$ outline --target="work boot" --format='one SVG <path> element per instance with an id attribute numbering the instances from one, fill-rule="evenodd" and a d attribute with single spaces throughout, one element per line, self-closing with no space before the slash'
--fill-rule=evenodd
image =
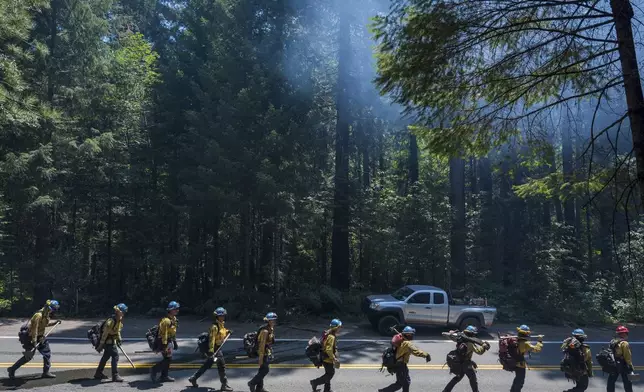
<path id="1" fill-rule="evenodd" d="M 155 383 L 157 382 L 157 371 L 153 368 L 152 368 L 150 373 L 150 377 L 152 382 Z"/>
<path id="2" fill-rule="evenodd" d="M 252 383 L 250 380 L 247 384 L 249 388 L 250 392 L 256 392 L 256 385 L 252 384 Z"/>
<path id="3" fill-rule="evenodd" d="M 232 389 L 228 384 L 222 384 L 221 388 L 220 389 L 221 392 L 229 392 L 233 391 L 233 387 Z"/>
<path id="4" fill-rule="evenodd" d="M 188 380 L 192 385 L 193 387 L 197 388 L 199 387 L 197 381 L 197 379 L 193 376 L 191 376 Z"/>
<path id="5" fill-rule="evenodd" d="M 312 390 L 312 392 L 317 392 L 317 386 L 313 380 L 311 380 L 310 383 Z"/>
<path id="6" fill-rule="evenodd" d="M 105 374 L 101 373 L 96 373 L 93 378 L 96 380 L 104 380 L 108 378 Z"/>
<path id="7" fill-rule="evenodd" d="M 174 382 L 175 380 L 175 379 L 169 376 L 162 376 L 160 380 L 160 382 Z"/>
<path id="8" fill-rule="evenodd" d="M 9 379 L 11 380 L 15 380 L 15 372 L 16 370 L 12 368 L 8 368 L 7 370 Z"/>
<path id="9" fill-rule="evenodd" d="M 41 378 L 50 379 L 56 378 L 57 377 L 53 374 L 49 372 L 46 372 L 42 374 Z"/>
<path id="10" fill-rule="evenodd" d="M 112 377 L 112 382 L 119 382 L 119 383 L 124 381 L 124 379 L 118 374 L 113 374 Z"/>

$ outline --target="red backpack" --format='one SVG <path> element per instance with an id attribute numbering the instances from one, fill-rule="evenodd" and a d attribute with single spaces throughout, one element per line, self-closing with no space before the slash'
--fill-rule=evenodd
<path id="1" fill-rule="evenodd" d="M 521 359 L 518 346 L 518 338 L 515 336 L 499 336 L 499 360 L 504 370 L 512 372 L 516 370 L 518 364 Z"/>
<path id="2" fill-rule="evenodd" d="M 392 346 L 397 347 L 395 348 L 399 347 L 403 340 L 404 340 L 402 335 L 403 334 L 399 333 L 395 335 L 394 335 L 391 341 Z"/>

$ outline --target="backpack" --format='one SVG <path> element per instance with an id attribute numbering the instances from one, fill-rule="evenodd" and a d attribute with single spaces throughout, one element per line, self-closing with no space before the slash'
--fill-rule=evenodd
<path id="1" fill-rule="evenodd" d="M 254 358 L 258 356 L 258 336 L 263 330 L 267 328 L 267 325 L 262 325 L 257 332 L 251 332 L 244 335 L 243 340 L 243 347 L 247 354 L 250 358 Z"/>
<path id="2" fill-rule="evenodd" d="M 92 328 L 87 331 L 87 335 L 88 339 L 94 348 L 98 348 L 100 344 L 100 340 L 104 331 L 105 326 L 107 321 L 107 319 L 102 322 L 98 323 L 92 327 Z"/>
<path id="3" fill-rule="evenodd" d="M 146 339 L 151 350 L 156 351 L 156 350 L 158 346 L 157 342 L 158 338 L 159 328 L 158 324 L 150 328 L 146 333 Z"/>
<path id="4" fill-rule="evenodd" d="M 608 347 L 603 347 L 600 351 L 596 356 L 597 362 L 601 366 L 603 373 L 614 374 L 618 373 L 618 369 L 614 354 L 614 350 L 616 345 L 613 341 Z"/>
<path id="5" fill-rule="evenodd" d="M 305 354 L 314 365 L 319 368 L 322 364 L 322 346 L 324 340 L 320 341 L 317 337 L 312 337 L 309 341 L 307 346 L 305 350 Z"/>
<path id="6" fill-rule="evenodd" d="M 581 342 L 574 338 L 569 338 L 564 341 L 567 347 L 563 349 L 564 356 L 560 364 L 560 370 L 565 373 L 566 377 L 572 379 L 577 379 L 586 372 L 584 357 L 583 346 Z"/>
<path id="7" fill-rule="evenodd" d="M 395 373 L 397 365 L 396 354 L 396 348 L 393 346 L 391 346 L 385 350 L 382 355 L 382 363 L 380 371 L 382 372 L 384 368 L 391 374 Z"/>
<path id="8" fill-rule="evenodd" d="M 24 346 L 31 345 L 31 338 L 29 335 L 29 330 L 28 323 L 24 323 L 21 327 L 18 334 L 19 342 Z"/>
<path id="9" fill-rule="evenodd" d="M 498 359 L 504 370 L 514 372 L 517 368 L 518 363 L 522 360 L 522 356 L 519 352 L 518 343 L 518 338 L 515 336 L 500 336 L 499 341 L 499 357 Z"/>
<path id="10" fill-rule="evenodd" d="M 197 338 L 197 347 L 198 351 L 202 354 L 206 354 L 209 352 L 210 348 L 210 336 L 209 332 L 205 332 L 200 334 Z"/>
<path id="11" fill-rule="evenodd" d="M 450 374 L 458 375 L 462 375 L 464 372 L 465 357 L 467 352 L 467 344 L 463 342 L 459 342 L 455 350 L 448 352 L 445 363 L 450 370 Z"/>

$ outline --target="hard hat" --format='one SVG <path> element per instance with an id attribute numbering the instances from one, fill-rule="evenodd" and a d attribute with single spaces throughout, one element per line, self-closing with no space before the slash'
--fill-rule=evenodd
<path id="1" fill-rule="evenodd" d="M 116 309 L 117 309 L 123 313 L 126 313 L 128 311 L 128 307 L 123 303 L 120 303 L 113 308 Z"/>
<path id="2" fill-rule="evenodd" d="M 342 322 L 338 319 L 332 319 L 330 323 L 330 327 L 340 327 L 342 326 Z"/>
<path id="3" fill-rule="evenodd" d="M 47 308 L 51 311 L 54 312 L 59 310 L 60 306 L 58 301 L 54 300 L 47 300 L 46 303 Z"/>
<path id="4" fill-rule="evenodd" d="M 629 333 L 629 329 L 627 327 L 619 325 L 616 329 L 616 333 L 619 334 L 625 333 L 627 334 Z"/>
<path id="5" fill-rule="evenodd" d="M 166 309 L 167 311 L 176 310 L 180 308 L 180 304 L 179 303 L 175 301 L 171 301 L 168 305 L 167 309 Z"/>
<path id="6" fill-rule="evenodd" d="M 475 335 L 478 333 L 478 329 L 475 327 L 471 325 L 470 325 L 463 331 L 468 334 Z"/>
<path id="7" fill-rule="evenodd" d="M 216 316 L 226 316 L 227 314 L 227 313 L 226 309 L 222 307 L 219 307 L 215 309 L 214 314 Z"/>
<path id="8" fill-rule="evenodd" d="M 266 321 L 270 321 L 277 320 L 278 317 L 276 313 L 272 312 L 270 312 L 266 314 L 265 319 Z"/>
<path id="9" fill-rule="evenodd" d="M 409 326 L 407 326 L 403 329 L 402 334 L 409 334 L 414 335 L 416 331 L 415 329 Z"/>

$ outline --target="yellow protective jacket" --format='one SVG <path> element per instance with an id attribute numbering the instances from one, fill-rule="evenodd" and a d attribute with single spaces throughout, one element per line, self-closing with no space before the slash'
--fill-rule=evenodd
<path id="1" fill-rule="evenodd" d="M 328 363 L 334 363 L 336 359 L 337 347 L 337 342 L 335 334 L 328 331 L 326 336 L 322 350 L 323 354 L 323 362 Z"/>
<path id="2" fill-rule="evenodd" d="M 100 344 L 113 344 L 121 342 L 121 332 L 123 325 L 122 320 L 118 320 L 117 321 L 115 317 L 111 317 L 106 320 L 102 335 L 101 337 Z"/>
<path id="3" fill-rule="evenodd" d="M 258 356 L 261 361 L 264 356 L 270 356 L 272 353 L 271 345 L 273 344 L 275 340 L 274 331 L 269 325 L 261 331 L 258 337 Z"/>
<path id="4" fill-rule="evenodd" d="M 228 330 L 224 327 L 225 322 L 221 322 L 217 320 L 211 326 L 209 332 L 209 338 L 210 336 L 209 345 L 209 352 L 214 353 L 219 346 L 221 346 L 224 340 L 228 333 Z"/>
<path id="5" fill-rule="evenodd" d="M 614 352 L 617 360 L 624 363 L 628 366 L 633 366 L 632 359 L 632 353 L 628 341 L 624 340 L 620 340 L 615 346 Z"/>
<path id="6" fill-rule="evenodd" d="M 527 364 L 525 360 L 525 354 L 532 352 L 537 353 L 541 352 L 543 346 L 543 342 L 537 342 L 536 345 L 533 345 L 524 338 L 518 337 L 518 347 L 519 353 L 523 359 L 517 363 L 517 367 L 526 368 Z"/>
<path id="7" fill-rule="evenodd" d="M 471 360 L 474 353 L 481 355 L 485 353 L 486 349 L 483 347 L 475 344 L 471 342 L 466 342 L 467 348 L 467 349 L 464 360 Z"/>
<path id="8" fill-rule="evenodd" d="M 171 316 L 167 315 L 161 320 L 159 324 L 159 337 L 163 346 L 165 346 L 176 339 L 176 333 L 178 325 L 178 320 L 175 316 Z"/>
<path id="9" fill-rule="evenodd" d="M 28 329 L 29 335 L 31 339 L 32 343 L 36 344 L 38 337 L 44 336 L 46 327 L 50 326 L 54 324 L 54 322 L 50 322 L 50 312 L 43 307 L 33 315 L 29 322 Z"/>
<path id="10" fill-rule="evenodd" d="M 396 361 L 401 362 L 407 364 L 409 361 L 411 354 L 417 357 L 421 357 L 423 358 L 427 356 L 427 353 L 417 348 L 413 345 L 411 341 L 407 340 L 403 340 L 399 347 L 396 350 Z"/>

